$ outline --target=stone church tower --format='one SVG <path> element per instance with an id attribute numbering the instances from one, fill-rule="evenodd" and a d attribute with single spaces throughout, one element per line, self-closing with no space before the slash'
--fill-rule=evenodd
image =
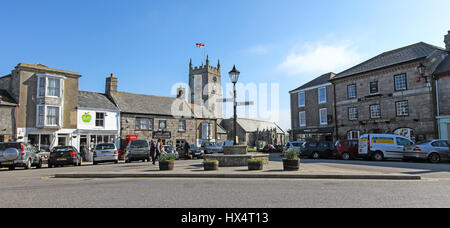
<path id="1" fill-rule="evenodd" d="M 220 66 L 220 59 L 218 62 L 217 67 L 210 66 L 209 58 L 207 55 L 206 64 L 198 67 L 193 67 L 192 63 L 192 59 L 190 60 L 189 71 L 189 85 L 190 89 L 189 96 L 189 102 L 194 105 L 194 110 L 196 114 L 201 116 L 204 118 L 222 118 L 222 102 L 217 100 L 223 100 L 222 93 L 221 77 Z"/>

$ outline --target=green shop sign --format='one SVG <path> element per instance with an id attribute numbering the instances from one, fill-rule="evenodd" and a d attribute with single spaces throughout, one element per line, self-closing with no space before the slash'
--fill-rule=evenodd
<path id="1" fill-rule="evenodd" d="M 88 111 L 87 113 L 85 113 L 82 117 L 82 121 L 85 123 L 90 123 L 92 119 L 92 117 L 89 113 Z"/>

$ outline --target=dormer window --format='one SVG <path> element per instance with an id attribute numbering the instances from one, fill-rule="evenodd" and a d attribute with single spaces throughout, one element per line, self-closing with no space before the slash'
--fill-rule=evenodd
<path id="1" fill-rule="evenodd" d="M 38 75 L 38 97 L 55 97 L 60 98 L 62 93 L 63 83 L 64 82 L 63 77 L 50 75 L 44 75 L 46 74 L 42 75 Z"/>

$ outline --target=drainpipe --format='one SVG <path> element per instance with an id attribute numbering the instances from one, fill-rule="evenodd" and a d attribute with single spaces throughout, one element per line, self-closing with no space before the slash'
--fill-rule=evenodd
<path id="1" fill-rule="evenodd" d="M 439 83 L 438 85 L 439 78 L 436 78 L 435 82 L 436 94 L 436 109 L 437 113 L 436 113 L 437 115 L 435 116 L 439 117 L 440 115 L 439 98 Z M 440 119 L 436 119 L 437 123 L 436 126 L 437 124 L 438 133 L 438 137 L 441 138 L 441 134 L 440 130 L 441 132 L 440 125 Z"/>
<path id="2" fill-rule="evenodd" d="M 335 83 L 331 83 L 333 84 L 333 89 L 334 97 L 333 101 L 334 105 L 334 111 L 335 127 L 335 140 L 337 141 L 339 139 L 338 130 L 338 120 L 337 116 L 336 95 L 336 85 Z"/>

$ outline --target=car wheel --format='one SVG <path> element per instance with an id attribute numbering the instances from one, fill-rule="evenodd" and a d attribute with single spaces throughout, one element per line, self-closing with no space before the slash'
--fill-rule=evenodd
<path id="1" fill-rule="evenodd" d="M 312 158 L 315 159 L 319 159 L 320 158 L 320 154 L 317 152 L 313 152 L 312 154 Z"/>
<path id="2" fill-rule="evenodd" d="M 48 168 L 53 168 L 53 165 L 49 163 L 48 166 Z"/>
<path id="3" fill-rule="evenodd" d="M 42 160 L 39 160 L 38 164 L 36 166 L 37 170 L 38 169 L 42 168 Z"/>
<path id="4" fill-rule="evenodd" d="M 98 164 L 97 162 L 93 162 L 94 167 L 95 165 L 99 165 Z"/>
<path id="5" fill-rule="evenodd" d="M 11 170 L 15 170 L 16 167 L 14 166 L 10 166 L 9 169 L 9 170 L 13 171 Z"/>
<path id="6" fill-rule="evenodd" d="M 383 153 L 381 152 L 375 152 L 372 157 L 374 161 L 383 161 L 384 159 Z"/>
<path id="7" fill-rule="evenodd" d="M 432 153 L 429 157 L 429 159 L 428 157 L 429 162 L 434 163 L 439 163 L 441 161 L 440 156 L 440 155 L 436 153 Z"/>
<path id="8" fill-rule="evenodd" d="M 120 162 L 117 160 L 113 163 L 118 164 Z"/>
<path id="9" fill-rule="evenodd" d="M 346 152 L 342 154 L 342 160 L 350 160 L 351 157 L 349 153 Z"/>

